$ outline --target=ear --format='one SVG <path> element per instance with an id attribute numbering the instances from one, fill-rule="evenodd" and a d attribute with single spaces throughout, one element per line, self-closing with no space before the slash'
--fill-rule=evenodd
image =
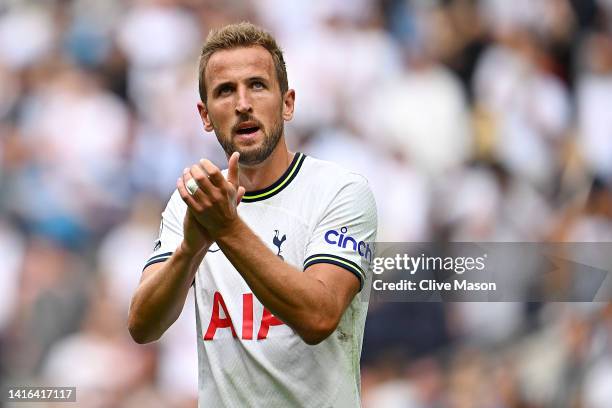
<path id="1" fill-rule="evenodd" d="M 201 101 L 197 102 L 197 107 L 204 126 L 204 129 L 208 132 L 212 132 L 214 129 L 211 121 L 210 118 L 208 110 L 205 104 Z"/>
<path id="2" fill-rule="evenodd" d="M 295 99 L 295 92 L 293 89 L 289 89 L 283 97 L 283 109 L 282 116 L 285 121 L 289 121 L 293 118 Z"/>

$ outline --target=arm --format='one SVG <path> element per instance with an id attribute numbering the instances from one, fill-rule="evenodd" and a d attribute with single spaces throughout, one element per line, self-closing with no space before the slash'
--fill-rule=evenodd
<path id="1" fill-rule="evenodd" d="M 242 220 L 238 215 L 232 199 L 235 193 L 233 183 L 226 181 L 219 169 L 206 159 L 191 167 L 190 172 L 201 188 L 192 196 L 183 193 L 181 196 L 196 218 L 206 229 L 241 275 L 262 304 L 293 329 L 309 344 L 317 344 L 329 336 L 336 328 L 344 312 L 359 289 L 359 280 L 351 273 L 340 267 L 330 264 L 316 264 L 307 268 L 303 273 L 275 256 Z M 229 167 L 228 178 L 237 178 L 237 157 L 232 167 L 232 156 Z"/>
<path id="2" fill-rule="evenodd" d="M 184 306 L 187 295 L 198 268 L 213 241 L 207 231 L 196 219 L 192 210 L 188 207 L 183 220 L 183 233 L 182 240 L 170 258 L 164 262 L 150 265 L 144 269 L 139 285 L 132 298 L 128 318 L 128 329 L 133 339 L 138 343 L 142 344 L 158 340 L 165 331 L 176 321 Z M 185 186 L 187 181 L 190 177 L 188 169 L 185 169 L 181 178 L 177 180 L 177 189 L 182 198 L 189 196 Z M 244 188 L 238 187 L 232 197 L 234 206 L 238 205 L 244 193 Z M 229 181 L 237 183 L 237 171 Z"/>
<path id="3" fill-rule="evenodd" d="M 185 214 L 184 226 L 185 238 L 169 259 L 162 263 L 156 263 L 148 266 L 144 270 L 139 284 L 133 296 L 130 307 L 128 321 L 128 329 L 133 339 L 140 344 L 148 343 L 159 339 L 164 332 L 175 322 L 182 310 L 190 287 L 198 267 L 202 261 L 211 243 L 204 230 L 195 220 L 189 210 Z"/>
<path id="4" fill-rule="evenodd" d="M 359 281 L 354 275 L 340 267 L 329 264 L 318 264 L 308 267 L 303 273 L 279 258 L 267 247 L 240 218 L 236 218 L 229 228 L 225 229 L 223 235 L 217 236 L 216 241 L 226 256 L 241 274 L 258 299 L 275 315 L 296 331 L 305 342 L 312 345 L 319 343 L 328 337 L 336 328 L 344 312 L 359 289 Z"/>

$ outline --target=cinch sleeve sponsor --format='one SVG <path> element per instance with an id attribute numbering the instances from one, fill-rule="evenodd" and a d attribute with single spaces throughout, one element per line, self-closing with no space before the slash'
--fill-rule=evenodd
<path id="1" fill-rule="evenodd" d="M 375 201 L 365 179 L 360 176 L 351 174 L 351 180 L 341 188 L 331 202 L 317 226 L 315 227 L 306 249 L 304 269 L 312 265 L 320 263 L 329 263 L 343 268 L 357 276 L 360 282 L 360 289 L 362 288 L 366 279 L 366 274 L 372 261 L 377 227 L 377 217 Z"/>
<path id="2" fill-rule="evenodd" d="M 183 228 L 184 208 L 179 204 L 184 204 L 176 190 L 171 197 L 165 209 L 162 213 L 162 218 L 158 237 L 153 244 L 153 251 L 145 263 L 143 270 L 147 267 L 153 264 L 165 261 L 171 257 L 174 251 L 182 241 L 183 237 Z"/>

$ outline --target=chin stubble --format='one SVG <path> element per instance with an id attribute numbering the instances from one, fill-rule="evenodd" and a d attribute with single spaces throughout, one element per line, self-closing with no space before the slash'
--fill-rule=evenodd
<path id="1" fill-rule="evenodd" d="M 266 160 L 272 153 L 276 147 L 283 133 L 283 129 L 282 120 L 275 123 L 269 135 L 263 128 L 260 128 L 264 134 L 264 139 L 262 145 L 254 149 L 243 150 L 238 148 L 233 142 L 232 137 L 225 137 L 219 129 L 213 124 L 214 131 L 218 141 L 227 155 L 230 156 L 233 152 L 238 151 L 240 155 L 239 163 L 241 164 L 250 166 L 259 164 Z"/>

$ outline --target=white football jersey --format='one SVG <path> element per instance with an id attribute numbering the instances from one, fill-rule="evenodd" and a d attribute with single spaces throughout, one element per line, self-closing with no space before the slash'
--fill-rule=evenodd
<path id="1" fill-rule="evenodd" d="M 315 263 L 330 263 L 341 267 L 358 278 L 362 289 L 351 302 L 335 331 L 319 345 L 309 346 L 288 326 L 274 316 L 260 303 L 242 277 L 215 244 L 211 246 L 198 270 L 194 281 L 196 298 L 199 371 L 199 407 L 317 407 L 360 407 L 360 358 L 369 291 L 362 288 L 368 279 L 376 235 L 377 221 L 375 201 L 365 179 L 334 164 L 296 153 L 292 163 L 280 179 L 266 189 L 246 193 L 238 208 L 239 215 L 270 249 L 276 255 L 295 267 L 298 274 Z M 182 240 L 184 216 L 187 208 L 179 194 L 175 191 L 162 215 L 160 235 L 154 250 L 146 265 L 167 260 Z"/>

